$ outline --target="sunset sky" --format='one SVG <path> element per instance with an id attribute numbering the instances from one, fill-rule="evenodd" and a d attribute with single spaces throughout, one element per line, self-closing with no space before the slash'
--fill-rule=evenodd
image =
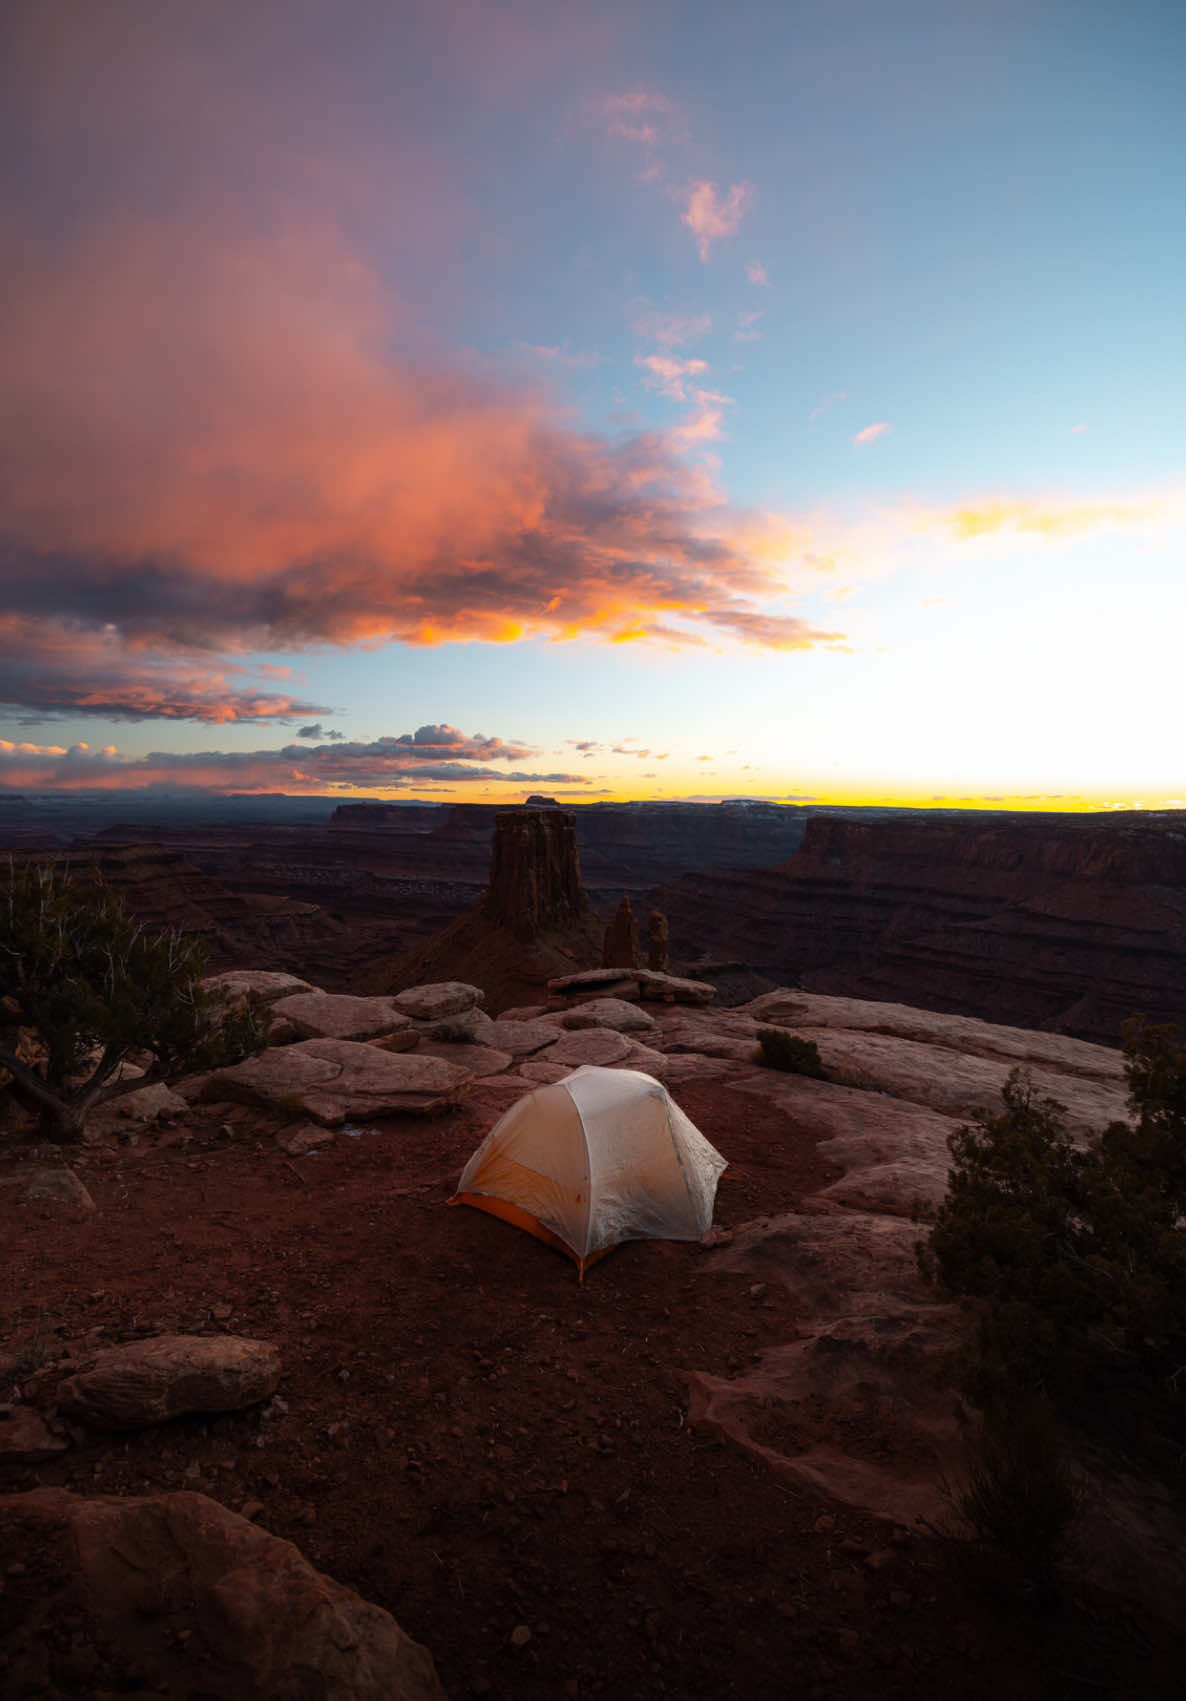
<path id="1" fill-rule="evenodd" d="M 0 786 L 31 792 L 99 786 L 475 799 L 725 797 L 1066 809 L 1186 803 L 1182 684 L 1186 605 L 1186 5 L 1176 0 L 378 0 L 8 0 L 0 24 L 0 395 Z"/>

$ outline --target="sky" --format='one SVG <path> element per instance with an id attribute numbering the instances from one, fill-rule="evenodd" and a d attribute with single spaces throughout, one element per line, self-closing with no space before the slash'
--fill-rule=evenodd
<path id="1" fill-rule="evenodd" d="M 99 787 L 461 800 L 689 798 L 1062 809 L 1186 806 L 1179 681 L 1186 616 L 1186 102 L 1186 8 L 1177 0 L 596 0 L 201 0 L 8 0 L 0 24 L 0 591 L 0 787 L 30 793 Z"/>

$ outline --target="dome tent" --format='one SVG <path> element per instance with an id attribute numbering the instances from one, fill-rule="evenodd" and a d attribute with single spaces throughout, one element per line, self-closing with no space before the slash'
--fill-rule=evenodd
<path id="1" fill-rule="evenodd" d="M 581 1275 L 616 1244 L 640 1237 L 698 1241 L 711 1225 L 717 1182 L 727 1163 L 653 1077 L 634 1071 L 584 1066 L 557 1082 L 528 1093 L 508 1110 L 482 1142 L 466 1165 L 451 1203 L 472 1205 L 517 1225 L 574 1259 Z"/>

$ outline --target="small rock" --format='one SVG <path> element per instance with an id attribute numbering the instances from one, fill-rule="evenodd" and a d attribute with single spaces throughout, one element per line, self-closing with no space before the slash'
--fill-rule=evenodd
<path id="1" fill-rule="evenodd" d="M 0 1175 L 0 1188 L 11 1189 L 19 1204 L 45 1203 L 65 1206 L 88 1212 L 96 1209 L 94 1200 L 76 1174 L 70 1169 L 36 1165 L 23 1165 Z"/>
<path id="2" fill-rule="evenodd" d="M 277 1147 L 291 1156 L 303 1156 L 314 1150 L 322 1148 L 336 1139 L 333 1131 L 312 1123 L 307 1123 L 295 1129 L 285 1130 L 276 1136 Z"/>
<path id="3" fill-rule="evenodd" d="M 520 1649 L 526 1646 L 532 1639 L 532 1632 L 529 1626 L 521 1624 L 515 1627 L 508 1638 L 509 1644 L 512 1648 Z"/>
<path id="4" fill-rule="evenodd" d="M 829 1514 L 823 1514 L 816 1519 L 813 1525 L 813 1531 L 820 1534 L 830 1534 L 836 1530 L 836 1518 Z"/>
<path id="5" fill-rule="evenodd" d="M 442 982 L 408 988 L 396 995 L 393 1001 L 395 1008 L 408 1016 L 423 1021 L 438 1021 L 471 1009 L 485 1003 L 485 994 L 480 988 L 461 982 Z"/>
<path id="6" fill-rule="evenodd" d="M 165 1335 L 126 1343 L 100 1351 L 86 1368 L 60 1383 L 56 1400 L 62 1411 L 96 1428 L 122 1431 L 139 1428 L 189 1412 L 237 1410 L 266 1400 L 274 1391 L 281 1375 L 280 1354 L 271 1344 L 228 1335 L 206 1336 Z"/>

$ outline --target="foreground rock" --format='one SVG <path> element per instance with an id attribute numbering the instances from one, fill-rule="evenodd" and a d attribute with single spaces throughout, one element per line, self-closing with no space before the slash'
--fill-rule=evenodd
<path id="1" fill-rule="evenodd" d="M 136 1089 L 99 1105 L 88 1117 L 84 1138 L 90 1143 L 107 1136 L 143 1130 L 160 1120 L 170 1120 L 188 1115 L 189 1103 L 162 1081 Z"/>
<path id="2" fill-rule="evenodd" d="M 407 988 L 396 995 L 392 1001 L 396 1009 L 408 1017 L 421 1021 L 438 1021 L 473 1009 L 484 1002 L 485 996 L 482 989 L 464 982 L 451 981 Z"/>
<path id="3" fill-rule="evenodd" d="M 50 1557 L 72 1584 L 58 1610 L 86 1602 L 74 1646 L 111 1646 L 128 1662 L 144 1668 L 153 1689 L 178 1697 L 217 1696 L 252 1701 L 446 1701 L 428 1651 L 405 1635 L 391 1615 L 314 1569 L 299 1550 L 198 1493 L 173 1493 L 134 1498 L 84 1498 L 61 1489 L 41 1489 L 0 1499 L 0 1522 L 23 1533 L 29 1555 Z M 47 1657 L 37 1631 L 48 1604 L 40 1600 L 24 1634 L 8 1652 L 12 1693 L 46 1693 L 39 1662 Z"/>
<path id="4" fill-rule="evenodd" d="M 653 1018 L 635 1004 L 622 999 L 607 997 L 598 997 L 563 1013 L 560 1024 L 566 1029 L 573 1030 L 602 1027 L 625 1033 L 652 1031 L 655 1025 Z"/>
<path id="5" fill-rule="evenodd" d="M 274 1393 L 282 1373 L 279 1351 L 268 1343 L 232 1336 L 195 1336 L 173 1335 L 131 1342 L 101 1350 L 89 1364 L 58 1385 L 57 1404 L 63 1412 L 95 1428 L 124 1431 L 162 1422 L 189 1412 L 229 1412 L 263 1402 Z"/>
<path id="6" fill-rule="evenodd" d="M 0 1465 L 31 1465 L 47 1462 L 68 1449 L 70 1443 L 50 1428 L 40 1413 L 29 1405 L 0 1405 Z"/>
<path id="7" fill-rule="evenodd" d="M 19 1204 L 48 1204 L 87 1212 L 95 1210 L 95 1203 L 86 1187 L 72 1170 L 48 1165 L 24 1164 L 0 1174 L 0 1200 L 13 1200 Z"/>
<path id="8" fill-rule="evenodd" d="M 235 970 L 207 978 L 202 984 L 207 990 L 222 995 L 229 1001 L 247 999 L 250 1003 L 268 1006 L 288 996 L 319 991 L 311 983 L 295 975 L 279 972 L 259 970 Z"/>
<path id="9" fill-rule="evenodd" d="M 392 1038 L 411 1029 L 411 1017 L 396 1009 L 393 1000 L 387 997 L 359 997 L 311 990 L 280 999 L 272 1006 L 274 1015 L 290 1022 L 300 1039 L 329 1038 L 363 1041 L 381 1037 Z M 408 1033 L 408 1046 L 415 1045 L 415 1035 Z"/>
<path id="10" fill-rule="evenodd" d="M 410 1053 L 393 1053 L 372 1044 L 322 1038 L 270 1049 L 243 1063 L 213 1072 L 207 1092 L 211 1096 L 232 1098 L 303 1114 L 333 1128 L 350 1119 L 405 1113 L 429 1114 L 455 1103 L 465 1095 L 474 1077 L 470 1071 L 434 1057 Z"/>

